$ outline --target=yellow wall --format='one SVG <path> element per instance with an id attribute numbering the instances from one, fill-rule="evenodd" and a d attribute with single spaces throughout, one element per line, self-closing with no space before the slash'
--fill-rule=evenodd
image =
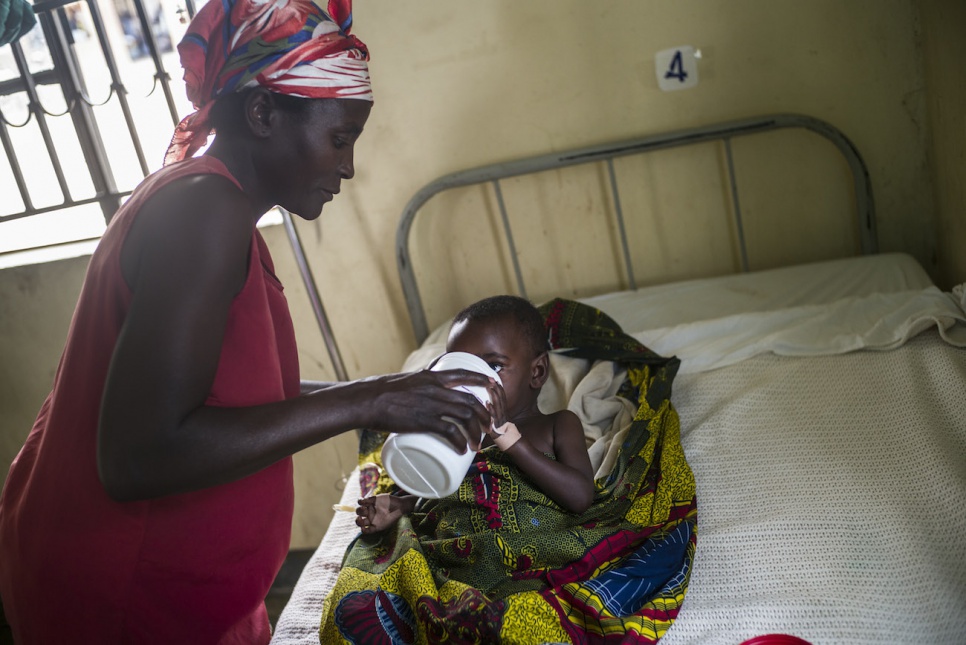
<path id="1" fill-rule="evenodd" d="M 966 281 L 966 4 L 960 0 L 919 0 L 923 29 L 923 47 L 925 63 L 927 99 L 930 131 L 930 158 L 937 198 L 938 265 L 937 280 L 944 289 Z"/>
<path id="2" fill-rule="evenodd" d="M 318 222 L 305 226 L 307 240 L 323 232 L 325 239 L 311 254 L 323 289 L 332 296 L 333 317 L 340 336 L 359 339 L 346 343 L 346 359 L 353 374 L 392 370 L 412 347 L 395 279 L 393 244 L 395 222 L 411 193 L 441 173 L 531 154 L 770 112 L 800 112 L 827 120 L 847 134 L 864 154 L 874 182 L 881 248 L 910 250 L 932 272 L 935 243 L 933 194 L 927 167 L 925 101 L 915 5 L 909 1 L 822 2 L 772 1 L 638 2 L 618 0 L 593 3 L 551 0 L 457 3 L 443 1 L 411 3 L 356 3 L 356 32 L 370 45 L 376 102 L 367 130 L 357 148 L 357 176 Z M 657 88 L 653 58 L 657 50 L 688 43 L 702 49 L 701 83 L 694 89 L 665 94 Z"/>
<path id="3" fill-rule="evenodd" d="M 0 463 L 4 477 L 10 462 L 19 450 L 52 383 L 89 258 L 79 257 L 57 262 L 10 268 L 0 270 Z"/>
<path id="4" fill-rule="evenodd" d="M 316 222 L 299 227 L 351 377 L 397 370 L 414 344 L 396 275 L 394 248 L 396 220 L 412 193 L 439 174 L 543 152 L 767 113 L 794 112 L 822 118 L 842 130 L 863 153 L 872 176 L 882 250 L 911 252 L 939 280 L 966 279 L 963 261 L 949 242 L 937 242 L 937 228 L 963 237 L 962 154 L 962 93 L 962 40 L 951 19 L 963 17 L 958 1 L 874 0 L 650 0 L 547 0 L 467 2 L 423 0 L 408 3 L 356 1 L 355 32 L 371 48 L 376 105 L 356 152 L 356 176 Z M 0 392 L 18 379 L 31 382 L 11 400 L 3 399 L 0 433 L 21 442 L 44 395 L 66 328 L 63 302 L 73 304 L 79 279 L 74 272 L 65 281 L 63 298 L 53 303 L 59 270 L 26 270 L 36 289 L 23 291 L 23 272 L 0 271 L 3 330 L 16 330 L 0 338 Z M 327 525 L 341 476 L 353 465 L 353 437 L 348 435 L 300 454 L 296 459 L 298 503 L 292 546 L 314 546 Z M 333 375 L 281 229 L 266 231 L 295 316 L 304 377 L 330 379 Z M 689 44 L 702 49 L 698 87 L 669 94 L 658 90 L 653 63 L 656 50 Z M 941 71 L 935 62 L 959 52 L 959 76 Z M 928 68 L 923 62 L 919 4 L 933 40 L 926 48 Z M 554 226 L 570 228 L 578 214 L 561 213 Z M 50 302 L 57 312 L 47 316 L 27 302 Z M 944 94 L 938 100 L 928 94 L 926 80 Z M 799 237 L 783 241 L 794 256 Z M 45 317 L 49 324 L 38 331 L 31 322 Z M 941 166 L 933 185 L 929 163 Z M 721 188 L 687 188 L 698 193 Z M 80 270 L 73 261 L 64 270 Z"/>

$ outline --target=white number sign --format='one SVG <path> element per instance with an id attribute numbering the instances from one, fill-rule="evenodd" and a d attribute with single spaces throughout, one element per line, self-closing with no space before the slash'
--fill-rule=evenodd
<path id="1" fill-rule="evenodd" d="M 697 56 L 696 51 L 693 46 L 683 46 L 659 51 L 655 57 L 656 75 L 660 89 L 664 91 L 670 91 L 689 88 L 695 86 L 698 81 Z"/>

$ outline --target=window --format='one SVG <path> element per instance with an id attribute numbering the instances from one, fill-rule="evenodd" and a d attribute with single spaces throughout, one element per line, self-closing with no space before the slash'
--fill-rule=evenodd
<path id="1" fill-rule="evenodd" d="M 193 109 L 186 97 L 179 58 L 175 47 L 195 9 L 181 0 L 96 0 L 66 3 L 54 1 L 34 4 L 39 23 L 19 41 L 0 48 L 0 135 L 5 153 L 0 169 L 0 254 L 96 239 L 102 235 L 108 219 L 145 175 L 159 168 L 176 123 Z M 278 223 L 281 218 L 263 218 L 260 225 Z M 145 37 L 142 25 L 150 25 L 150 36 Z"/>

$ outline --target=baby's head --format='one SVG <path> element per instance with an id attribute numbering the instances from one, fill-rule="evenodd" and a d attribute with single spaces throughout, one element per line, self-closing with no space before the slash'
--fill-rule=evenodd
<path id="1" fill-rule="evenodd" d="M 542 315 L 527 299 L 509 295 L 502 295 L 483 299 L 467 307 L 454 317 L 447 343 L 447 351 L 461 351 L 479 356 L 499 373 L 507 397 L 508 413 L 535 400 L 549 373 L 547 333 Z"/>

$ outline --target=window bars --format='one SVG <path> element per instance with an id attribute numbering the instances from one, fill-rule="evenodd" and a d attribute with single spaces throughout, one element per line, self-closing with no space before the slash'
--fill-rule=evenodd
<path id="1" fill-rule="evenodd" d="M 0 222 L 96 202 L 108 222 L 130 190 L 119 190 L 93 110 L 116 97 L 142 174 L 146 176 L 152 169 L 147 160 L 128 97 L 129 93 L 120 74 L 117 57 L 108 35 L 105 16 L 96 0 L 88 0 L 84 3 L 89 15 L 89 25 L 97 42 L 110 79 L 105 98 L 93 99 L 92 94 L 105 88 L 89 88 L 83 74 L 75 45 L 74 26 L 76 12 L 68 10 L 82 4 L 63 0 L 44 0 L 33 5 L 39 24 L 24 38 L 8 45 L 16 70 L 15 77 L 0 81 L 0 97 L 10 97 L 22 92 L 26 97 L 27 118 L 13 119 L 0 107 L 0 139 L 23 205 L 21 211 L 0 213 Z M 59 203 L 37 207 L 26 182 L 19 153 L 11 141 L 10 129 L 27 127 L 32 121 L 39 130 L 44 149 L 63 198 Z M 75 197 L 67 180 L 57 141 L 51 133 L 49 119 L 69 115 L 95 192 L 93 197 Z M 171 88 L 170 78 L 162 62 L 158 40 L 157 20 L 153 26 L 143 0 L 131 0 L 138 23 L 134 33 L 154 64 L 154 93 L 159 87 L 164 95 L 173 126 L 180 121 Z M 39 71 L 32 71 L 23 42 L 28 39 L 49 58 L 49 66 Z M 66 109 L 58 112 L 50 109 L 41 98 L 41 88 L 59 87 Z M 185 11 L 193 16 L 194 4 L 188 0 Z"/>

